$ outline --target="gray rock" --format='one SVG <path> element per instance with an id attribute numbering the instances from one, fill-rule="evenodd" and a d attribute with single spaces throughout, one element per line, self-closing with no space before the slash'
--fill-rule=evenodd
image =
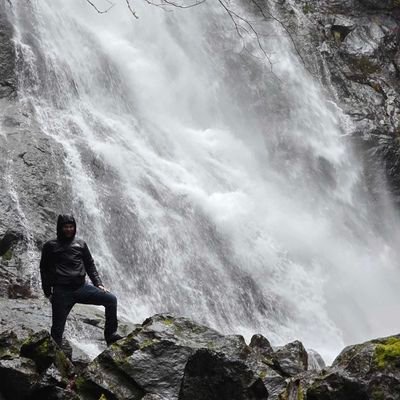
<path id="1" fill-rule="evenodd" d="M 252 336 L 249 346 L 256 351 L 265 356 L 270 356 L 274 352 L 272 347 L 269 341 L 263 336 L 259 334 Z"/>
<path id="2" fill-rule="evenodd" d="M 293 376 L 302 372 L 306 371 L 308 368 L 308 355 L 304 347 L 300 341 L 295 341 L 285 345 L 276 351 L 275 350 L 274 356 L 277 360 L 281 369 L 286 376 Z"/>
<path id="3" fill-rule="evenodd" d="M 385 399 L 400 400 L 400 335 L 377 339 L 363 343 L 346 347 L 335 360 L 332 367 L 319 377 L 318 377 L 307 391 L 307 399 L 315 400 L 324 399 L 341 400 L 353 398 L 362 400 L 377 399 Z"/>
<path id="4" fill-rule="evenodd" d="M 6 232 L 0 241 L 0 256 L 3 256 L 2 257 L 11 249 L 12 245 L 16 243 L 23 238 L 23 234 L 20 232 L 9 229 Z"/>
<path id="5" fill-rule="evenodd" d="M 186 318 L 180 318 L 169 315 L 155 315 L 147 320 L 124 339 L 108 348 L 90 364 L 84 373 L 80 388 L 82 392 L 94 390 L 99 393 L 103 390 L 112 393 L 119 399 L 129 395 L 133 398 L 141 398 L 145 393 L 156 394 L 169 400 L 178 399 L 188 360 L 201 349 L 209 351 L 205 357 L 211 364 L 215 361 L 221 374 L 229 364 L 238 370 L 251 372 L 253 378 L 246 380 L 243 391 L 251 390 L 246 385 L 252 386 L 251 381 L 257 382 L 256 387 L 262 386 L 267 393 L 263 380 L 268 372 L 277 375 L 269 366 L 262 362 L 261 356 L 250 348 L 239 335 L 231 335 L 225 336 L 212 329 L 196 323 Z M 182 396 L 188 396 L 192 391 L 192 383 L 188 383 L 187 390 Z M 213 384 L 210 380 L 203 389 L 207 392 Z M 194 381 L 200 378 L 193 376 Z M 206 353 L 200 353 L 199 358 Z M 197 362 L 195 356 L 193 363 Z"/>
<path id="6" fill-rule="evenodd" d="M 21 357 L 16 357 L 11 359 L 0 359 L 0 393 L 7 399 L 25 400 L 39 378 L 39 375 L 32 360 Z"/>
<path id="7" fill-rule="evenodd" d="M 244 363 L 237 361 L 232 361 L 223 354 L 214 352 L 208 349 L 199 349 L 189 358 L 185 368 L 184 376 L 179 396 L 179 400 L 202 400 L 206 399 L 211 400 L 264 400 L 268 398 L 268 393 L 266 388 L 261 379 L 256 377 L 253 372 L 246 367 Z"/>
<path id="8" fill-rule="evenodd" d="M 55 366 L 63 378 L 67 378 L 73 376 L 75 372 L 73 365 L 62 350 L 55 343 L 46 329 L 33 334 L 24 341 L 21 347 L 20 353 L 22 357 L 31 358 L 35 363 L 37 368 L 40 373 L 46 371 L 51 365 Z"/>
<path id="9" fill-rule="evenodd" d="M 341 50 L 345 52 L 350 55 L 353 55 L 358 57 L 367 56 L 367 57 L 376 55 L 376 53 L 380 48 L 383 44 L 383 40 L 385 37 L 385 33 L 380 25 L 379 25 L 371 21 L 368 25 L 364 25 L 358 26 L 347 35 L 344 40 Z"/>
<path id="10" fill-rule="evenodd" d="M 320 354 L 316 351 L 312 349 L 307 349 L 308 359 L 308 370 L 315 370 L 319 371 L 325 368 L 326 366 L 325 362 Z"/>
<path id="11" fill-rule="evenodd" d="M 15 49 L 12 41 L 13 31 L 12 26 L 8 20 L 6 7 L 7 8 L 11 7 L 4 2 L 0 3 L 0 81 L 0 99 L 14 97 L 16 93 L 15 57 Z"/>
<path id="12" fill-rule="evenodd" d="M 396 202 L 400 202 L 400 174 L 398 130 L 400 123 L 400 86 L 398 78 L 400 71 L 398 57 L 400 22 L 400 9 L 397 1 L 349 0 L 320 0 L 313 2 L 302 0 L 294 0 L 294 2 L 279 2 L 277 8 L 278 16 L 291 30 L 293 39 L 307 68 L 314 76 L 319 78 L 333 99 L 350 118 L 343 122 L 343 130 L 352 137 L 358 152 L 362 156 L 368 189 L 373 195 L 379 211 L 379 203 L 387 189 L 382 184 L 385 174 L 389 183 L 389 189 L 392 193 Z"/>

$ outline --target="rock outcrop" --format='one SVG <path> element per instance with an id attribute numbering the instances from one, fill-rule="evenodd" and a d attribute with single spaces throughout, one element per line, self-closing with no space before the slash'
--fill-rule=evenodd
<path id="1" fill-rule="evenodd" d="M 250 347 L 239 335 L 223 335 L 212 329 L 185 318 L 164 314 L 159 314 L 147 319 L 133 329 L 129 335 L 107 348 L 91 362 L 82 367 L 58 348 L 46 331 L 40 330 L 22 338 L 10 329 L 0 333 L 0 398 L 9 399 L 98 399 L 163 400 L 349 400 L 400 400 L 400 336 L 377 339 L 345 348 L 330 367 L 326 367 L 321 370 L 307 368 L 307 353 L 301 343 L 296 341 L 276 350 L 272 349 L 266 338 L 256 335 Z"/>
<path id="2" fill-rule="evenodd" d="M 26 81 L 32 78 L 21 73 L 20 69 L 25 67 L 20 63 L 22 50 L 14 39 L 12 2 L 1 0 L 0 5 L 0 169 L 0 240 L 0 270 L 7 270 L 3 275 L 23 279 L 26 275 L 25 267 L 30 265 L 29 255 L 40 249 L 44 241 L 55 234 L 55 222 L 58 211 L 71 208 L 71 192 L 64 164 L 65 155 L 61 145 L 41 129 L 31 104 L 27 98 L 23 102 L 24 94 L 19 92 L 21 87 L 19 80 L 22 75 Z M 18 297 L 14 290 L 10 295 Z M 0 281 L 0 292 L 3 286 Z"/>
<path id="3" fill-rule="evenodd" d="M 278 16 L 286 26 L 307 68 L 315 78 L 320 79 L 329 92 L 331 96 L 349 118 L 343 124 L 348 135 L 352 138 L 356 150 L 364 160 L 364 167 L 369 190 L 378 198 L 385 187 L 381 170 L 389 182 L 390 189 L 396 201 L 400 202 L 400 165 L 399 161 L 400 92 L 399 76 L 400 72 L 400 3 L 394 0 L 381 1 L 367 0 L 337 0 L 333 1 L 321 0 L 313 1 L 305 0 L 277 1 Z"/>

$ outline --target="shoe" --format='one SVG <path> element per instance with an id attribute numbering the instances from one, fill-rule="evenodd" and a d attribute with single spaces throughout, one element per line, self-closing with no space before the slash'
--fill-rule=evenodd
<path id="1" fill-rule="evenodd" d="M 109 346 L 119 340 L 123 338 L 122 336 L 115 332 L 105 339 L 107 344 L 107 346 Z"/>

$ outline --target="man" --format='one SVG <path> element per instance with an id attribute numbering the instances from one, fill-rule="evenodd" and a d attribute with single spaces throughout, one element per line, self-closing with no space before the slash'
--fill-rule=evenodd
<path id="1" fill-rule="evenodd" d="M 52 320 L 51 335 L 57 344 L 61 346 L 63 333 L 68 315 L 75 303 L 101 305 L 105 307 L 105 324 L 104 335 L 107 346 L 122 338 L 117 333 L 117 298 L 104 287 L 96 268 L 94 261 L 86 244 L 83 240 L 75 238 L 76 232 L 76 223 L 73 215 L 59 215 L 57 222 L 57 239 L 48 241 L 43 245 L 40 267 L 43 293 L 50 301 L 52 305 Z M 86 283 L 85 275 L 88 275 L 93 285 Z"/>

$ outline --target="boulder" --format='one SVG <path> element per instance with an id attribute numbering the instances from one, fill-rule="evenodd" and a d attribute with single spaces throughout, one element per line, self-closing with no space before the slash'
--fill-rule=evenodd
<path id="1" fill-rule="evenodd" d="M 244 363 L 235 360 L 231 360 L 223 354 L 207 349 L 199 349 L 189 358 L 185 368 L 184 376 L 178 400 L 264 400 L 268 398 L 268 392 L 261 379 L 255 376 L 254 372 L 248 369 Z"/>
<path id="2" fill-rule="evenodd" d="M 40 377 L 32 360 L 22 357 L 16 357 L 9 359 L 0 359 L 0 392 L 6 400 L 25 400 L 32 391 L 34 386 Z"/>
<path id="3" fill-rule="evenodd" d="M 18 357 L 20 349 L 20 342 L 15 332 L 8 330 L 9 331 L 4 331 L 0 333 L 0 359 L 12 359 Z"/>
<path id="4" fill-rule="evenodd" d="M 316 351 L 312 349 L 307 349 L 308 359 L 308 370 L 315 370 L 319 371 L 325 368 L 326 366 L 325 362 L 320 354 Z"/>
<path id="5" fill-rule="evenodd" d="M 127 398 L 140 399 L 146 394 L 157 395 L 170 400 L 178 399 L 191 393 L 192 382 L 199 378 L 195 375 L 191 375 L 192 368 L 188 372 L 186 389 L 181 393 L 182 384 L 189 359 L 195 364 L 198 356 L 202 360 L 202 356 L 212 364 L 218 365 L 215 370 L 221 373 L 226 372 L 228 364 L 244 371 L 252 371 L 252 378 L 246 378 L 243 382 L 243 393 L 251 391 L 250 387 L 255 384 L 255 388 L 261 386 L 267 391 L 260 375 L 264 371 L 274 371 L 262 362 L 260 356 L 249 347 L 240 335 L 231 335 L 225 336 L 212 329 L 194 322 L 186 318 L 174 317 L 170 315 L 159 314 L 148 319 L 124 339 L 111 346 L 93 361 L 84 372 L 78 383 L 78 390 L 82 393 L 111 394 L 117 399 Z M 211 380 L 205 383 L 204 391 L 210 390 L 213 384 Z M 193 356 L 201 349 L 210 351 L 205 355 L 201 353 Z M 221 378 L 215 377 L 216 381 Z"/>
<path id="6" fill-rule="evenodd" d="M 278 361 L 280 368 L 282 372 L 285 376 L 293 376 L 302 372 L 306 371 L 308 368 L 308 355 L 303 345 L 300 341 L 294 341 L 280 348 L 274 353 L 274 357 Z"/>
<path id="7" fill-rule="evenodd" d="M 62 377 L 66 379 L 74 375 L 74 369 L 73 365 L 61 349 L 57 345 L 51 337 L 48 331 L 44 330 L 37 332 L 24 341 L 21 347 L 21 351 L 20 352 L 21 356 L 32 359 L 35 363 L 39 372 L 43 372 L 52 365 L 56 367 Z"/>
<path id="8" fill-rule="evenodd" d="M 254 350 L 262 355 L 266 356 L 270 356 L 274 352 L 272 347 L 269 341 L 264 336 L 260 334 L 257 334 L 252 336 L 249 346 Z"/>
<path id="9" fill-rule="evenodd" d="M 10 252 L 12 245 L 16 243 L 23 238 L 23 234 L 19 232 L 14 230 L 9 229 L 11 230 L 7 230 L 0 241 L 0 256 L 8 258 L 7 257 L 7 252 Z"/>
<path id="10" fill-rule="evenodd" d="M 322 375 L 316 379 L 307 391 L 307 400 L 345 400 L 354 398 L 358 400 L 400 400 L 400 335 L 385 338 L 377 339 L 345 348 L 335 360 L 331 368 Z"/>

